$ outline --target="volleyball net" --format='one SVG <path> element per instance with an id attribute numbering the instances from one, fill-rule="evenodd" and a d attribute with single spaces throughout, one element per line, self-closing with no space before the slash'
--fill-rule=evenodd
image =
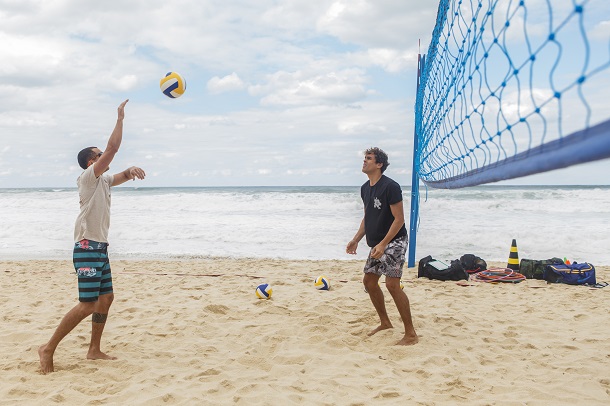
<path id="1" fill-rule="evenodd" d="M 436 188 L 459 188 L 510 179 L 610 157 L 610 111 L 608 104 L 610 85 L 610 15 L 607 11 L 607 0 L 576 1 L 572 0 L 441 0 L 431 42 L 426 55 L 420 58 L 415 115 L 414 173 L 427 185 Z"/>
<path id="2" fill-rule="evenodd" d="M 419 213 L 419 180 L 434 188 L 463 188 L 526 176 L 610 157 L 610 114 L 608 93 L 610 86 L 610 14 L 606 0 L 440 0 L 436 22 L 427 54 L 418 57 L 417 95 L 416 100 L 408 267 L 414 267 Z"/>

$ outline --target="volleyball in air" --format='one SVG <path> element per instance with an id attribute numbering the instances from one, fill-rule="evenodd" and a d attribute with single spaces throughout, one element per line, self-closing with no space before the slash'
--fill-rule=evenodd
<path id="1" fill-rule="evenodd" d="M 272 294 L 272 289 L 270 285 L 266 283 L 257 286 L 256 291 L 256 296 L 260 299 L 267 299 L 271 298 Z"/>
<path id="2" fill-rule="evenodd" d="M 183 77 L 179 74 L 175 72 L 168 72 L 160 81 L 160 87 L 163 93 L 167 96 L 171 98 L 177 98 L 183 95 L 186 89 L 186 83 Z"/>
<path id="3" fill-rule="evenodd" d="M 314 286 L 319 290 L 329 290 L 330 288 L 330 283 L 328 279 L 324 276 L 318 276 L 314 281 Z"/>

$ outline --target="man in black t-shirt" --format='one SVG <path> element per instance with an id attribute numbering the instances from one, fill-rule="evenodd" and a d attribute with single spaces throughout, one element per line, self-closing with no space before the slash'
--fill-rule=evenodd
<path id="1" fill-rule="evenodd" d="M 347 254 L 355 254 L 359 242 L 365 235 L 367 244 L 371 249 L 365 266 L 363 283 L 380 318 L 381 325 L 369 333 L 369 336 L 386 329 L 392 328 L 385 306 L 384 295 L 378 283 L 381 275 L 385 275 L 386 286 L 393 298 L 404 324 L 405 330 L 404 337 L 396 344 L 403 345 L 413 345 L 419 341 L 412 322 L 409 300 L 400 285 L 408 240 L 405 224 L 402 197 L 402 191 L 399 184 L 383 174 L 389 164 L 387 154 L 377 147 L 366 150 L 362 171 L 370 179 L 361 186 L 361 196 L 364 203 L 364 217 L 361 222 L 359 229 L 352 240 L 347 245 L 346 250 Z"/>

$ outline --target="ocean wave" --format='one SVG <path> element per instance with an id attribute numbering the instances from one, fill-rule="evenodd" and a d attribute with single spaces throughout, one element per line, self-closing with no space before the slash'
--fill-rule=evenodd
<path id="1" fill-rule="evenodd" d="M 111 255 L 120 257 L 153 258 L 180 258 L 217 257 L 307 259 L 365 259 L 369 248 L 362 242 L 355 257 L 345 253 L 345 246 L 358 229 L 363 213 L 359 187 L 212 188 L 162 188 L 113 190 L 110 248 Z M 521 257 L 542 259 L 556 256 L 610 265 L 610 234 L 610 188 L 507 187 L 499 188 L 480 187 L 461 190 L 429 190 L 427 202 L 422 190 L 416 252 L 417 259 L 429 254 L 442 259 L 455 259 L 465 253 L 473 253 L 490 261 L 507 260 L 512 239 L 517 239 Z M 52 192 L 33 189 L 16 192 L 0 190 L 0 211 L 2 215 L 0 231 L 0 253 L 4 259 L 10 256 L 46 258 L 70 257 L 74 222 L 78 213 L 78 195 L 76 189 L 56 190 Z M 409 226 L 410 191 L 403 189 L 407 227 Z"/>

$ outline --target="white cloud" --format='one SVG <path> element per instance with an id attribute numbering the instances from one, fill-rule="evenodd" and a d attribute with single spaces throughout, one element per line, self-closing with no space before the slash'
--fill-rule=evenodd
<path id="1" fill-rule="evenodd" d="M 373 48 L 368 51 L 368 54 L 371 60 L 371 64 L 380 66 L 387 71 L 394 73 L 403 71 L 410 66 L 414 66 L 414 63 L 417 59 L 417 54 L 413 52 L 408 52 L 395 49 L 381 48 Z"/>
<path id="2" fill-rule="evenodd" d="M 337 0 L 332 3 L 318 21 L 318 29 L 331 35 L 335 36 L 345 43 L 350 43 L 372 48 L 382 47 L 391 47 L 399 49 L 416 48 L 418 39 L 422 39 L 427 45 L 434 25 L 438 3 L 432 2 L 425 2 L 385 0 Z"/>
<path id="3" fill-rule="evenodd" d="M 366 95 L 365 84 L 367 80 L 362 69 L 347 69 L 337 72 L 328 72 L 324 73 L 308 71 L 284 72 L 278 72 L 268 77 L 264 85 L 251 86 L 249 90 L 250 94 L 261 97 L 261 105 L 308 105 L 331 104 L 343 104 L 352 103 L 363 99 Z"/>
<path id="4" fill-rule="evenodd" d="M 202 174 L 201 173 L 200 171 L 192 171 L 190 172 L 183 172 L 181 175 L 181 176 L 186 177 L 198 177 Z"/>
<path id="5" fill-rule="evenodd" d="M 213 77 L 208 81 L 207 86 L 208 91 L 212 94 L 218 94 L 231 91 L 240 90 L 246 88 L 244 83 L 234 71 L 232 74 L 225 76 L 221 78 L 217 76 Z"/>
<path id="6" fill-rule="evenodd" d="M 53 117 L 46 113 L 39 113 L 23 111 L 16 111 L 9 113 L 0 113 L 0 127 L 51 127 L 57 124 Z"/>
<path id="7" fill-rule="evenodd" d="M 590 33 L 590 37 L 596 39 L 600 40 L 605 41 L 607 42 L 610 37 L 610 20 L 605 20 L 607 21 L 602 21 L 597 24 L 596 25 L 591 31 Z"/>
<path id="8" fill-rule="evenodd" d="M 338 129 L 340 133 L 349 135 L 352 134 L 381 134 L 386 132 L 387 128 L 384 126 L 379 124 L 358 122 L 359 121 L 354 121 L 350 122 L 342 122 L 338 124 Z"/>
<path id="9" fill-rule="evenodd" d="M 437 2 L 382 0 L 201 0 L 102 2 L 19 0 L 0 0 L 0 123 L 0 186 L 73 186 L 80 169 L 76 165 L 76 153 L 85 146 L 96 145 L 104 148 L 115 123 L 117 105 L 128 97 L 122 147 L 112 164 L 113 170 L 140 164 L 150 175 L 142 186 L 286 184 L 361 184 L 360 166 L 362 150 L 374 144 L 382 147 L 394 158 L 391 170 L 408 174 L 411 150 L 417 41 L 421 39 L 424 52 L 436 20 Z M 185 96 L 170 100 L 159 91 L 159 80 L 167 71 L 178 71 L 189 83 Z M 609 13 L 598 12 L 598 29 L 602 36 Z M 595 111 L 604 111 L 604 97 L 591 98 Z M 46 146 L 44 157 L 25 158 L 42 145 Z"/>
<path id="10" fill-rule="evenodd" d="M 124 75 L 114 80 L 110 80 L 109 83 L 112 83 L 117 91 L 127 91 L 133 89 L 137 86 L 138 82 L 137 76 L 133 75 Z"/>

